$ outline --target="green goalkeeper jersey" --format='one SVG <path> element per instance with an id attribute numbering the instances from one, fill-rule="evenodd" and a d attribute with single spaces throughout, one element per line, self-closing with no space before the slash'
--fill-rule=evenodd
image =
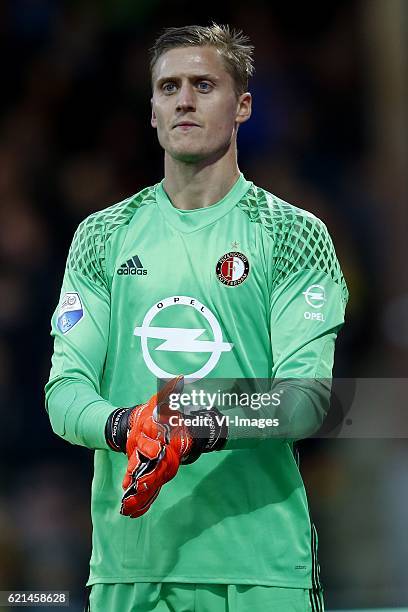
<path id="1" fill-rule="evenodd" d="M 317 217 L 255 186 L 241 175 L 228 194 L 213 206 L 191 210 L 177 210 L 168 198 L 162 182 L 104 210 L 92 214 L 80 224 L 71 244 L 59 303 L 51 322 L 55 341 L 51 375 L 46 387 L 46 404 L 53 430 L 68 442 L 95 449 L 92 494 L 93 545 L 88 584 L 126 582 L 157 582 L 225 583 L 307 588 L 317 585 L 316 536 L 309 515 L 305 491 L 292 448 L 292 438 L 302 437 L 302 409 L 318 427 L 323 412 L 307 405 L 308 397 L 291 402 L 292 422 L 299 424 L 297 436 L 278 437 L 268 430 L 257 440 L 241 440 L 234 427 L 224 450 L 203 455 L 194 464 L 181 466 L 176 477 L 164 486 L 150 510 L 141 518 L 131 519 L 119 514 L 127 456 L 110 450 L 103 434 L 108 415 L 118 406 L 131 406 L 146 401 L 157 389 L 157 379 L 183 374 L 187 380 L 222 379 L 331 379 L 336 334 L 343 323 L 347 291 L 327 228 Z"/>

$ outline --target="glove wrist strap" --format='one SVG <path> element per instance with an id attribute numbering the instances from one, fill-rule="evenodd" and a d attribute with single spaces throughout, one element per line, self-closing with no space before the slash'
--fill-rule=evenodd
<path id="1" fill-rule="evenodd" d="M 126 454 L 126 448 L 128 429 L 128 425 L 130 414 L 133 409 L 131 408 L 117 408 L 108 417 L 105 428 L 105 439 L 110 448 L 116 452 L 122 452 Z"/>
<path id="2" fill-rule="evenodd" d="M 188 416 L 195 417 L 201 417 L 198 425 L 191 425 L 187 427 L 193 439 L 193 443 L 192 448 L 187 457 L 183 458 L 181 464 L 190 464 L 197 460 L 201 454 L 220 450 L 224 447 L 228 436 L 228 428 L 226 420 L 218 410 L 215 408 L 210 410 L 200 410 L 192 413 Z"/>

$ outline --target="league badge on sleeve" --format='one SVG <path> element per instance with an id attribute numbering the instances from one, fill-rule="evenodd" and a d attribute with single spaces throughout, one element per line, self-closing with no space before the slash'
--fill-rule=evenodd
<path id="1" fill-rule="evenodd" d="M 239 285 L 247 279 L 249 272 L 249 263 L 247 258 L 243 253 L 236 251 L 232 251 L 223 255 L 218 261 L 216 267 L 216 273 L 217 277 L 223 284 L 231 287 Z"/>
<path id="2" fill-rule="evenodd" d="M 59 308 L 57 323 L 58 329 L 64 334 L 70 331 L 84 316 L 84 312 L 80 297 L 77 292 L 70 292 L 63 295 L 62 302 Z"/>

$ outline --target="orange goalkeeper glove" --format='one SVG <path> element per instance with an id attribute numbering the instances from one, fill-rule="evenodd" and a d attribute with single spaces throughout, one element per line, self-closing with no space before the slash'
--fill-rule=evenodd
<path id="1" fill-rule="evenodd" d="M 177 377 L 169 382 L 145 404 L 139 405 L 132 409 L 118 409 L 111 414 L 107 422 L 105 432 L 107 441 L 113 450 L 126 452 L 129 460 L 122 487 L 125 491 L 122 500 L 121 513 L 135 518 L 145 513 L 159 494 L 161 487 L 175 476 L 181 463 L 185 464 L 194 462 L 202 453 L 220 449 L 225 445 L 227 434 L 227 427 L 219 412 L 215 409 L 209 410 L 199 410 L 188 416 L 199 416 L 204 424 L 192 427 L 185 425 L 186 417 L 179 412 L 169 409 L 169 399 L 172 394 L 181 392 L 183 385 L 183 377 Z"/>

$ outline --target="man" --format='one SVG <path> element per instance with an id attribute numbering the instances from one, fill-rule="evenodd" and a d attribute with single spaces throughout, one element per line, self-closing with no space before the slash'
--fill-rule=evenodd
<path id="1" fill-rule="evenodd" d="M 248 182 L 238 170 L 236 140 L 239 126 L 251 117 L 251 95 L 246 91 L 252 71 L 252 48 L 243 34 L 215 24 L 167 29 L 152 48 L 152 125 L 164 150 L 164 180 L 111 207 L 91 215 L 78 227 L 70 251 L 59 304 L 52 323 L 55 346 L 51 376 L 46 388 L 47 408 L 54 431 L 69 442 L 96 450 L 92 492 L 93 547 L 89 579 L 91 611 L 187 611 L 324 610 L 316 555 L 317 537 L 309 516 L 304 486 L 294 457 L 293 442 L 318 429 L 327 410 L 336 335 L 343 323 L 347 291 L 328 232 L 321 220 Z M 256 412 L 256 424 L 222 420 L 222 414 L 247 415 L 252 411 L 237 404 L 227 411 L 217 403 L 189 408 L 190 415 L 203 417 L 197 424 L 187 418 L 178 392 L 221 379 L 232 382 L 270 380 L 270 403 Z M 157 393 L 157 379 L 171 380 Z M 262 418 L 269 419 L 268 427 L 256 427 Z M 177 410 L 171 412 L 173 398 L 180 398 Z"/>

